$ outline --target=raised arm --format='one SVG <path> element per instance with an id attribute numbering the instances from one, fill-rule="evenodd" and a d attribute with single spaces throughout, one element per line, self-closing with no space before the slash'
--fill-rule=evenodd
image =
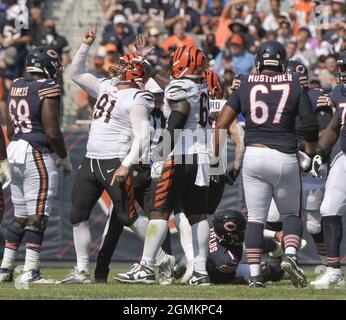
<path id="1" fill-rule="evenodd" d="M 72 61 L 70 68 L 70 73 L 71 79 L 75 82 L 93 98 L 97 99 L 100 88 L 100 80 L 92 74 L 87 72 L 86 68 L 86 64 L 87 56 L 91 46 L 96 38 L 97 27 L 95 24 L 84 36 L 83 41 L 80 47 Z"/>

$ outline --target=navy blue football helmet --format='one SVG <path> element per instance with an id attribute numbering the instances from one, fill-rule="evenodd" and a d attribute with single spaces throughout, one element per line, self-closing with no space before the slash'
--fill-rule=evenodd
<path id="1" fill-rule="evenodd" d="M 267 41 L 260 45 L 256 52 L 255 59 L 255 65 L 258 72 L 260 72 L 265 67 L 274 67 L 278 69 L 278 71 L 283 72 L 285 71 L 287 62 L 287 56 L 286 51 L 282 44 L 277 41 Z"/>
<path id="2" fill-rule="evenodd" d="M 240 212 L 233 210 L 225 210 L 214 215 L 213 225 L 215 234 L 219 239 L 221 243 L 227 246 L 239 246 L 243 244 L 245 235 L 246 225 L 246 220 L 244 216 Z"/>
<path id="3" fill-rule="evenodd" d="M 57 80 L 61 77 L 62 69 L 62 64 L 59 56 L 57 52 L 53 50 L 46 46 L 42 46 L 31 49 L 26 58 L 26 73 L 39 73 L 44 75 L 44 77 L 53 79 Z"/>

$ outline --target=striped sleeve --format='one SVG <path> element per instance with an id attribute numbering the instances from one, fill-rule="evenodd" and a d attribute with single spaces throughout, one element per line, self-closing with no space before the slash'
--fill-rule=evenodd
<path id="1" fill-rule="evenodd" d="M 62 91 L 61 86 L 57 83 L 53 81 L 49 81 L 45 83 L 44 83 L 38 91 L 38 94 L 41 100 L 43 100 L 47 98 L 52 98 L 59 97 L 62 95 Z"/>
<path id="2" fill-rule="evenodd" d="M 134 100 L 136 105 L 142 105 L 146 107 L 150 112 L 154 109 L 155 105 L 155 99 L 153 95 L 148 91 L 138 91 L 134 96 Z"/>
<path id="3" fill-rule="evenodd" d="M 165 98 L 168 100 L 172 100 L 177 101 L 184 100 L 191 96 L 194 91 L 194 89 L 190 81 L 185 80 L 176 80 L 178 81 L 173 81 L 166 87 L 165 94 Z"/>

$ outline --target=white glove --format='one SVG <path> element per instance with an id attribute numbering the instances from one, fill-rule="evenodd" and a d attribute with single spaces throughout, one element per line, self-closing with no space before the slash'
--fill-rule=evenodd
<path id="1" fill-rule="evenodd" d="M 2 184 L 2 189 L 3 189 L 7 188 L 10 184 L 12 180 L 11 172 L 9 163 L 7 159 L 3 159 L 5 160 L 0 160 L 0 180 Z"/>
<path id="2" fill-rule="evenodd" d="M 332 102 L 330 97 L 328 96 L 320 96 L 317 101 L 317 108 L 330 107 L 332 106 Z"/>
<path id="3" fill-rule="evenodd" d="M 319 155 L 317 155 L 313 158 L 312 163 L 312 167 L 311 171 L 312 175 L 316 178 L 318 178 L 322 179 L 322 176 L 320 172 L 319 173 L 319 168 L 322 164 L 322 157 Z"/>
<path id="4" fill-rule="evenodd" d="M 71 174 L 72 170 L 72 164 L 69 155 L 67 155 L 64 159 L 60 159 L 58 166 L 62 166 L 63 170 L 63 174 L 65 178 L 66 177 Z"/>
<path id="5" fill-rule="evenodd" d="M 301 168 L 305 173 L 310 167 L 311 165 L 311 158 L 305 153 L 301 151 L 298 151 L 298 161 Z"/>
<path id="6" fill-rule="evenodd" d="M 163 161 L 156 161 L 158 162 L 154 162 L 151 167 L 151 178 L 153 179 L 157 179 L 161 177 L 163 168 L 165 162 Z"/>

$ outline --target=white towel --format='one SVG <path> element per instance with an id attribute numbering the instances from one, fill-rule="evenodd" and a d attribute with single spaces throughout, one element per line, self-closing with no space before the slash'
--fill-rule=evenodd
<path id="1" fill-rule="evenodd" d="M 209 186 L 209 165 L 210 167 L 209 159 L 209 155 L 206 151 L 206 153 L 198 153 L 198 169 L 196 177 L 195 184 L 198 186 Z"/>
<path id="2" fill-rule="evenodd" d="M 13 141 L 8 145 L 7 150 L 8 161 L 13 164 L 24 164 L 26 159 L 27 150 L 29 146 L 28 142 L 24 140 L 20 140 L 16 141 Z"/>

